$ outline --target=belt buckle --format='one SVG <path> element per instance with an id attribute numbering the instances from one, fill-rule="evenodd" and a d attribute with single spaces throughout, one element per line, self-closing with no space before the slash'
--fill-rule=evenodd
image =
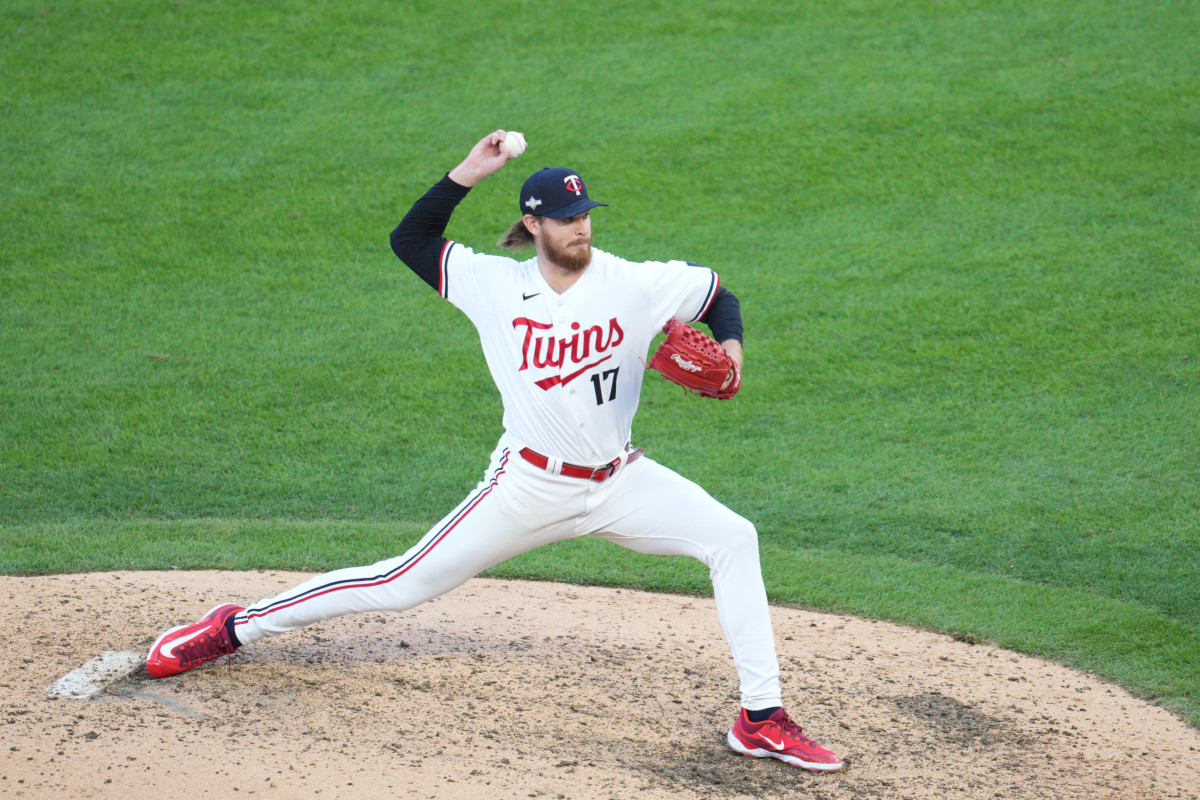
<path id="1" fill-rule="evenodd" d="M 611 463 L 593 471 L 590 480 L 597 482 L 603 482 L 612 477 L 616 467 Z"/>
<path id="2" fill-rule="evenodd" d="M 618 458 L 613 461 L 600 468 L 594 470 L 590 479 L 596 482 L 602 482 L 612 477 L 622 459 Z"/>

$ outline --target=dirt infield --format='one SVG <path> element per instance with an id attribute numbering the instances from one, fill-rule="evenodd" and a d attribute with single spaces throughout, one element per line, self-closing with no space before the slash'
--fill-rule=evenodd
<path id="1" fill-rule="evenodd" d="M 479 579 L 410 612 L 350 616 L 253 645 L 224 662 L 157 682 L 141 669 L 90 699 L 52 698 L 46 690 L 60 678 L 104 651 L 144 651 L 165 627 L 190 621 L 219 601 L 253 602 L 307 578 L 295 573 L 170 572 L 0 578 L 3 624 L 0 628 L 0 796 L 33 798 L 270 797 L 283 798 L 733 798 L 1109 798 L 1200 798 L 1200 732 L 1170 714 L 1087 675 L 999 649 L 884 623 L 776 607 L 773 614 L 788 708 L 810 735 L 840 753 L 848 764 L 840 774 L 818 775 L 729 753 L 723 740 L 736 708 L 737 682 L 712 600 L 595 588 Z"/>

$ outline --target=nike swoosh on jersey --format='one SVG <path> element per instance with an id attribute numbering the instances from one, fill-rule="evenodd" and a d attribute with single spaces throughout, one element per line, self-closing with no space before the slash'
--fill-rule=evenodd
<path id="1" fill-rule="evenodd" d="M 527 301 L 527 300 L 540 295 L 541 294 L 539 291 L 538 293 L 528 294 L 524 294 L 523 292 L 523 300 Z"/>
<path id="2" fill-rule="evenodd" d="M 556 375 L 534 382 L 538 387 L 547 390 L 557 385 L 564 385 L 570 382 L 588 370 L 602 363 L 613 356 L 610 354 L 564 377 Z"/>

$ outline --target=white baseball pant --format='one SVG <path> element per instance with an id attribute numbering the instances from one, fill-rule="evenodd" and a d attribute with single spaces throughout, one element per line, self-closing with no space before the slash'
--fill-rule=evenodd
<path id="1" fill-rule="evenodd" d="M 738 672 L 743 707 L 754 710 L 782 705 L 778 666 L 766 594 L 761 575 L 756 529 L 749 521 L 722 505 L 696 484 L 646 457 L 620 467 L 614 476 L 603 482 L 551 474 L 523 460 L 516 444 L 501 439 L 483 479 L 472 493 L 404 554 L 372 565 L 337 570 L 317 576 L 293 589 L 249 607 L 235 618 L 236 637 L 244 644 L 349 613 L 408 609 L 453 589 L 479 573 L 507 559 L 540 546 L 578 536 L 595 535 L 642 554 L 694 556 L 709 567 L 718 614 Z"/>

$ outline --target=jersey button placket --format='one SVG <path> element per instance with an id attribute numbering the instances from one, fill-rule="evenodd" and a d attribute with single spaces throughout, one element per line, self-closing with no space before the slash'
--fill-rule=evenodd
<path id="1" fill-rule="evenodd" d="M 567 302 L 561 297 L 555 302 L 558 309 L 556 318 L 558 324 L 557 333 L 563 341 L 568 341 L 573 333 L 567 323 L 568 312 L 565 307 Z M 568 361 L 564 352 L 562 358 L 561 375 L 566 375 L 577 369 L 580 365 Z M 578 424 L 578 429 L 582 435 L 586 427 L 586 421 L 579 421 L 580 417 L 573 414 Z M 573 386 L 567 390 L 568 396 L 576 396 L 576 390 Z M 573 406 L 577 415 L 580 410 L 578 406 Z"/>

